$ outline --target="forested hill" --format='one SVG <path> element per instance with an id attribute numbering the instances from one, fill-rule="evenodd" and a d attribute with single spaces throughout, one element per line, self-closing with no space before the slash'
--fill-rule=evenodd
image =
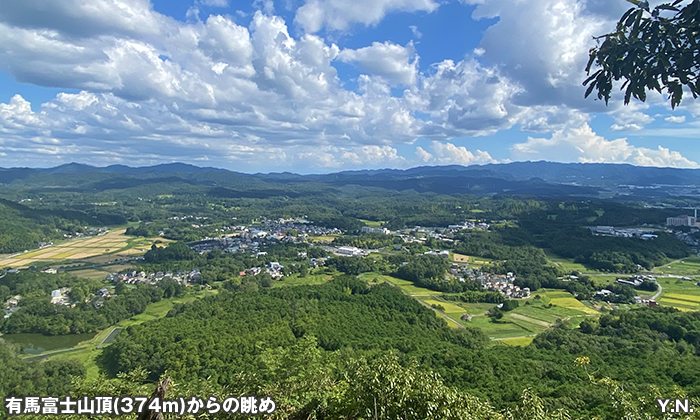
<path id="1" fill-rule="evenodd" d="M 589 357 L 592 371 L 598 378 L 606 376 L 622 382 L 625 390 L 636 396 L 649 395 L 651 383 L 665 396 L 679 386 L 692 397 L 700 395 L 700 360 L 697 349 L 700 344 L 700 319 L 697 313 L 684 313 L 668 308 L 643 309 L 605 315 L 598 321 L 586 321 L 580 329 L 555 328 L 537 337 L 532 345 L 524 348 L 501 345 L 486 347 L 486 336 L 475 330 L 451 330 L 429 310 L 395 288 L 384 284 L 372 286 L 353 278 L 343 277 L 322 286 L 311 286 L 228 293 L 174 308 L 165 319 L 129 328 L 103 353 L 102 362 L 112 374 L 143 367 L 152 372 L 153 378 L 166 371 L 176 379 L 195 382 L 206 377 L 209 383 L 236 389 L 259 385 L 281 400 L 292 395 L 298 411 L 289 418 L 305 418 L 317 410 L 326 410 L 341 402 L 345 382 L 354 380 L 352 370 L 359 358 L 381 362 L 388 352 L 395 352 L 401 365 L 409 366 L 414 359 L 423 371 L 438 372 L 448 386 L 478 397 L 500 409 L 516 406 L 526 388 L 544 399 L 547 407 L 565 409 L 575 418 L 619 419 L 621 413 L 611 410 L 610 396 L 605 389 L 591 382 L 585 369 L 572 365 L 581 356 Z M 316 388 L 306 389 L 303 384 L 313 377 L 318 380 Z M 295 359 L 289 352 L 300 346 L 305 349 Z M 320 359 L 328 362 L 319 367 Z"/>
<path id="2" fill-rule="evenodd" d="M 370 351 L 396 349 L 421 359 L 460 348 L 485 348 L 489 340 L 479 329 L 467 329 L 456 333 L 448 329 L 444 320 L 435 316 L 434 312 L 387 284 L 370 287 L 364 282 L 348 276 L 342 276 L 325 285 L 267 289 L 263 288 L 256 292 L 221 293 L 217 296 L 185 305 L 177 305 L 164 320 L 131 328 L 120 335 L 116 342 L 105 350 L 103 358 L 105 365 L 112 374 L 144 366 L 155 377 L 169 369 L 178 379 L 210 378 L 224 384 L 246 369 L 265 348 L 288 347 L 306 335 L 317 337 L 320 348 L 330 351 L 349 348 Z M 198 348 L 205 348 L 206 352 L 197 352 Z"/>
<path id="3" fill-rule="evenodd" d="M 126 218 L 120 215 L 97 212 L 90 214 L 81 211 L 52 209 L 35 209 L 4 199 L 0 199 L 0 249 L 0 254 L 17 252 L 38 247 L 40 241 L 50 241 L 58 238 L 62 238 L 64 233 L 72 234 L 83 231 L 84 226 L 99 226 L 120 225 L 126 223 Z"/>
<path id="4" fill-rule="evenodd" d="M 646 194 L 667 194 L 659 185 L 667 185 L 697 188 L 700 184 L 700 169 L 654 168 L 615 164 L 570 164 L 546 162 L 516 162 L 514 163 L 464 167 L 460 166 L 421 167 L 404 170 L 379 170 L 349 171 L 319 175 L 299 175 L 290 173 L 246 174 L 215 168 L 204 168 L 178 163 L 136 168 L 120 165 L 96 167 L 74 163 L 46 169 L 16 168 L 0 169 L 0 184 L 15 189 L 32 189 L 38 191 L 58 191 L 91 192 L 158 184 L 180 183 L 219 188 L 218 194 L 226 194 L 221 187 L 234 188 L 229 194 L 254 190 L 275 193 L 275 188 L 291 192 L 291 185 L 308 185 L 304 190 L 321 185 L 327 188 L 337 188 L 349 185 L 357 185 L 401 191 L 476 194 L 508 193 L 546 196 L 595 195 L 600 189 L 628 185 L 642 187 L 658 186 L 642 192 Z"/>

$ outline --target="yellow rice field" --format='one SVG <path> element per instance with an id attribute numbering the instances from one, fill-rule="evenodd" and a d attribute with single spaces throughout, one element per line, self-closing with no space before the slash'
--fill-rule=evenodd
<path id="1" fill-rule="evenodd" d="M 678 300 L 691 302 L 700 304 L 700 296 L 690 295 L 686 294 L 672 293 L 664 293 L 663 296 L 665 298 L 669 298 Z"/>
<path id="2" fill-rule="evenodd" d="M 111 231 L 103 235 L 82 239 L 75 239 L 61 244 L 0 259 L 0 267 L 22 268 L 41 263 L 47 263 L 58 262 L 68 260 L 81 260 L 102 255 L 109 252 L 113 253 L 129 246 L 127 241 L 131 237 L 124 236 L 125 230 L 124 228 Z M 110 256 L 113 259 L 128 256 L 139 255 L 144 253 L 142 249 L 149 249 L 151 240 L 148 245 L 139 246 L 133 249 L 127 249 Z"/>
<path id="3" fill-rule="evenodd" d="M 429 305 L 440 305 L 445 308 L 444 312 L 451 313 L 466 313 L 465 309 L 453 304 L 436 300 L 430 299 L 429 300 L 425 300 L 425 302 Z"/>
<path id="4" fill-rule="evenodd" d="M 675 299 L 671 298 L 664 297 L 660 299 L 660 303 L 665 304 L 672 306 L 681 305 L 681 306 L 690 307 L 696 306 L 700 305 L 699 303 L 695 302 L 691 302 L 684 300 Z"/>
<path id="5" fill-rule="evenodd" d="M 575 309 L 589 314 L 598 314 L 598 312 L 586 306 L 581 302 L 573 297 L 556 297 L 558 298 L 553 298 L 549 301 L 554 305 L 569 308 Z"/>
<path id="6" fill-rule="evenodd" d="M 469 261 L 469 256 L 455 253 L 452 253 L 453 259 L 455 262 L 462 263 L 468 263 Z"/>

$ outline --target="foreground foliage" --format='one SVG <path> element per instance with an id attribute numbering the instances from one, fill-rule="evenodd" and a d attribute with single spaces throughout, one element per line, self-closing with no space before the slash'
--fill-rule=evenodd
<path id="1" fill-rule="evenodd" d="M 638 6 L 628 10 L 620 19 L 614 32 L 600 36 L 603 41 L 600 45 L 590 51 L 590 58 L 586 69 L 589 74 L 594 63 L 599 68 L 583 84 L 589 86 L 586 92 L 586 98 L 596 89 L 598 99 L 604 99 L 607 104 L 611 96 L 614 81 L 625 80 L 621 88 L 625 90 L 624 103 L 629 104 L 631 97 L 642 101 L 646 100 L 647 90 L 654 90 L 660 93 L 666 90 L 673 109 L 681 102 L 685 86 L 696 99 L 700 91 L 699 78 L 700 64 L 700 57 L 697 53 L 699 44 L 700 24 L 700 0 L 689 1 L 677 0 L 672 3 L 663 3 L 651 9 L 648 1 L 628 0 Z"/>

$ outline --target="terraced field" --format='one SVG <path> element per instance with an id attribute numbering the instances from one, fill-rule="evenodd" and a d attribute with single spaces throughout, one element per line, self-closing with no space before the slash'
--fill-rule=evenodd
<path id="1" fill-rule="evenodd" d="M 532 295 L 540 295 L 539 299 L 529 298 L 530 304 L 524 304 L 529 300 L 521 300 L 519 307 L 510 312 L 505 313 L 502 319 L 493 321 L 485 314 L 496 305 L 491 303 L 466 303 L 458 301 L 447 301 L 442 298 L 442 293 L 414 286 L 412 282 L 377 273 L 363 273 L 359 277 L 370 282 L 375 280 L 388 282 L 398 287 L 405 293 L 415 298 L 427 306 L 436 305 L 441 305 L 445 310 L 434 310 L 438 315 L 443 317 L 451 328 L 476 327 L 482 329 L 492 340 L 519 339 L 521 341 L 513 341 L 514 345 L 524 345 L 532 340 L 527 338 L 542 332 L 556 323 L 568 320 L 567 324 L 576 325 L 587 316 L 596 316 L 600 313 L 574 298 L 570 293 L 560 290 L 539 289 Z M 471 314 L 471 321 L 460 320 L 463 314 Z"/>

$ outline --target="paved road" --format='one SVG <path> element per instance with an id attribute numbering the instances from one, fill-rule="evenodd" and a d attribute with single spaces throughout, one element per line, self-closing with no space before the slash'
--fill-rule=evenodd
<path id="1" fill-rule="evenodd" d="M 651 300 L 656 300 L 661 294 L 663 290 L 663 289 L 660 283 L 657 282 L 658 286 L 658 290 L 657 291 L 650 299 Z"/>

